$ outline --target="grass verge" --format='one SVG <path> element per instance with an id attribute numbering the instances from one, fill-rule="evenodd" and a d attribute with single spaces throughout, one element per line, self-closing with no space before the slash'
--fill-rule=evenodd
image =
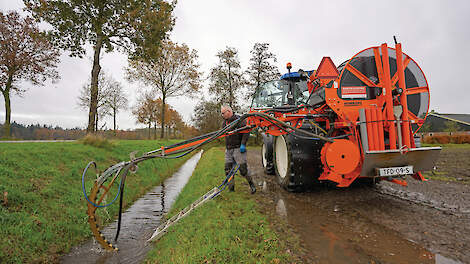
<path id="1" fill-rule="evenodd" d="M 470 175 L 469 171 L 470 157 L 470 144 L 445 144 L 441 145 L 437 144 L 426 144 L 422 146 L 442 146 L 442 150 L 438 159 L 435 166 L 436 169 L 432 172 L 426 172 L 422 174 L 426 177 L 430 179 L 449 182 L 453 182 L 465 184 L 470 184 Z"/>
<path id="2" fill-rule="evenodd" d="M 146 151 L 157 149 L 162 145 L 168 145 L 176 141 L 118 141 L 105 148 L 100 148 L 75 142 L 45 143 L 0 143 L 0 263 L 56 262 L 59 255 L 69 251 L 72 246 L 84 241 L 91 236 L 87 221 L 86 204 L 81 188 L 81 174 L 86 164 L 92 160 L 96 161 L 101 171 L 118 161 L 129 160 L 129 153 L 135 150 Z M 177 159 L 171 160 L 155 159 L 140 163 L 137 174 L 129 174 L 126 183 L 124 205 L 128 206 L 152 187 L 159 184 L 178 169 L 185 159 Z M 108 208 L 109 218 L 104 221 L 111 222 L 118 213 L 118 202 Z M 89 192 L 94 176 L 90 173 L 86 184 Z"/>
<path id="3" fill-rule="evenodd" d="M 421 145 L 424 147 L 442 147 L 444 149 L 453 148 L 466 149 L 470 149 L 470 144 L 451 144 L 453 143 L 445 144 L 430 144 L 426 143 Z"/>
<path id="4" fill-rule="evenodd" d="M 259 206 L 256 200 L 256 195 L 250 195 L 248 187 L 245 180 L 237 176 L 236 192 L 225 191 L 218 197 L 195 210 L 170 229 L 169 233 L 162 237 L 159 241 L 155 242 L 155 248 L 150 251 L 146 263 L 281 263 L 292 262 L 292 257 L 288 254 L 286 245 L 271 228 L 266 216 L 260 213 Z M 173 215 L 194 201 L 203 194 L 215 186 L 219 185 L 223 179 L 224 163 L 223 148 L 212 148 L 204 154 L 191 178 L 178 197 L 172 209 L 168 215 Z"/>

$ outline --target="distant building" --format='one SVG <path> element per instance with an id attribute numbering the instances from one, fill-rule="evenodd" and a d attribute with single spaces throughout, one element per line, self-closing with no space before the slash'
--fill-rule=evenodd
<path id="1" fill-rule="evenodd" d="M 458 131 L 470 133 L 470 114 L 443 114 L 434 112 L 430 112 L 427 117 L 423 126 L 423 131 L 419 131 L 424 133 L 437 132 L 446 132 L 449 126 L 449 123 L 455 123 L 453 124 Z"/>

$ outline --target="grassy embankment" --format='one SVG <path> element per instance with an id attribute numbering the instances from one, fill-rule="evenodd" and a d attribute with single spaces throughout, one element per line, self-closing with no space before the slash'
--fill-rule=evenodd
<path id="1" fill-rule="evenodd" d="M 92 236 L 87 221 L 86 206 L 81 187 L 81 175 L 86 164 L 92 160 L 96 161 L 101 171 L 114 163 L 124 160 L 129 160 L 129 153 L 135 150 L 142 152 L 159 148 L 159 146 L 174 143 L 174 141 L 119 141 L 111 146 L 104 144 L 105 148 L 99 148 L 74 142 L 56 143 L 0 143 L 0 263 L 11 262 L 21 263 L 40 262 L 55 262 L 58 255 L 68 251 L 73 246 Z M 124 202 L 129 205 L 153 186 L 157 185 L 174 172 L 186 159 L 169 160 L 155 159 L 140 163 L 137 174 L 129 174 L 126 183 Z M 110 222 L 117 215 L 118 203 L 114 203 L 108 210 L 109 215 L 106 221 Z M 93 173 L 89 173 L 87 184 L 88 192 L 92 185 Z"/>
<path id="2" fill-rule="evenodd" d="M 438 159 L 436 163 L 436 170 L 433 172 L 426 172 L 422 174 L 426 177 L 430 179 L 444 181 L 450 181 L 462 183 L 466 184 L 470 184 L 470 144 L 423 144 L 423 146 L 429 147 L 442 146 L 442 150 Z"/>
<path id="3" fill-rule="evenodd" d="M 155 243 L 155 248 L 150 251 L 146 262 L 153 263 L 292 263 L 292 257 L 287 252 L 286 244 L 274 232 L 265 215 L 261 214 L 259 210 L 259 205 L 256 200 L 256 194 L 251 196 L 245 180 L 237 175 L 236 193 L 226 190 L 218 197 L 208 202 L 191 213 L 170 229 L 168 233 Z M 171 216 L 190 204 L 213 187 L 219 185 L 223 179 L 224 161 L 223 149 L 218 147 L 211 149 L 204 154 L 191 178 L 178 197 L 172 209 L 168 215 Z"/>

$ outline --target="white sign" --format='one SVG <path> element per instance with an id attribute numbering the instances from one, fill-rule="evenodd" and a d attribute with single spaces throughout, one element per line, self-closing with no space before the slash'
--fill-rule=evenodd
<path id="1" fill-rule="evenodd" d="M 406 175 L 413 174 L 413 166 L 404 166 L 402 167 L 396 167 L 384 168 L 380 168 L 378 169 L 379 173 L 379 176 L 389 176 Z"/>

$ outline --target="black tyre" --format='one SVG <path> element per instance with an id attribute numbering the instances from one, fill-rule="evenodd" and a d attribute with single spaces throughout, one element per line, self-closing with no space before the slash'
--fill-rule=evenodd
<path id="1" fill-rule="evenodd" d="M 275 137 L 273 147 L 273 161 L 278 183 L 285 189 L 291 192 L 299 192 L 311 187 L 319 182 L 318 179 L 322 171 L 322 166 L 320 158 L 320 152 L 324 142 L 319 140 L 308 139 L 296 137 L 294 133 L 289 135 L 286 135 Z"/>
<path id="2" fill-rule="evenodd" d="M 293 176 L 291 170 L 291 154 L 290 150 L 288 146 L 288 142 L 285 135 L 275 137 L 273 149 L 274 155 L 274 166 L 277 179 L 278 183 L 284 188 L 290 191 L 289 184 L 292 182 L 291 177 Z"/>
<path id="3" fill-rule="evenodd" d="M 261 155 L 262 159 L 261 160 L 263 168 L 265 173 L 271 175 L 275 174 L 274 166 L 273 161 L 273 136 L 269 135 L 263 134 L 263 143 L 261 151 Z"/>

